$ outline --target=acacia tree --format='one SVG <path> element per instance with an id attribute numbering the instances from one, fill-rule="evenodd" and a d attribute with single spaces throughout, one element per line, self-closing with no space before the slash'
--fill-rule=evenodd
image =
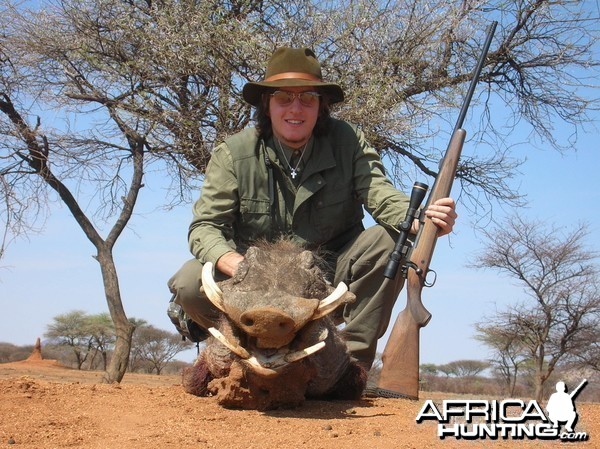
<path id="1" fill-rule="evenodd" d="M 165 203 L 190 200 L 190 188 L 205 169 L 213 143 L 251 123 L 250 108 L 240 99 L 243 82 L 262 78 L 266 58 L 280 45 L 311 46 L 317 51 L 327 78 L 338 81 L 349 95 L 335 113 L 360 125 L 376 148 L 391 161 L 398 184 L 403 188 L 407 173 L 415 168 L 426 176 L 435 176 L 440 153 L 428 144 L 439 132 L 423 124 L 435 118 L 454 117 L 480 48 L 483 31 L 491 16 L 500 20 L 500 25 L 481 78 L 487 90 L 475 103 L 497 98 L 514 110 L 514 124 L 523 118 L 535 126 L 535 131 L 556 146 L 551 130 L 555 118 L 574 128 L 585 122 L 590 102 L 576 91 L 598 72 L 592 50 L 598 39 L 597 14 L 578 1 L 425 1 L 403 0 L 395 2 L 294 0 L 286 2 L 236 0 L 227 2 L 190 0 L 65 0 L 36 2 L 33 10 L 6 0 L 0 3 L 0 178 L 6 229 L 0 251 L 10 238 L 38 224 L 54 198 L 63 201 L 97 252 L 109 310 L 117 335 L 115 351 L 105 376 L 107 381 L 120 381 L 127 366 L 133 328 L 123 306 L 112 249 L 128 223 L 150 167 L 168 174 L 172 190 Z M 477 158 L 465 152 L 457 173 L 465 193 L 475 207 L 485 198 L 515 203 L 520 197 L 508 184 L 519 162 L 509 156 L 505 129 L 484 113 L 473 139 L 493 142 L 493 152 Z M 587 76 L 572 76 L 576 69 L 586 70 Z"/>
<path id="2" fill-rule="evenodd" d="M 132 350 L 132 358 L 137 362 L 146 362 L 157 375 L 160 375 L 165 367 L 176 355 L 192 346 L 191 342 L 187 340 L 183 340 L 179 334 L 171 333 L 155 327 L 151 325 L 145 325 L 138 328 L 134 334 Z"/>
<path id="3" fill-rule="evenodd" d="M 90 316 L 88 319 L 87 327 L 93 341 L 93 348 L 94 352 L 90 361 L 90 367 L 93 368 L 98 353 L 101 357 L 103 371 L 106 370 L 108 366 L 108 355 L 114 346 L 115 340 L 115 334 L 114 325 L 108 313 L 101 313 L 99 314 Z"/>
<path id="4" fill-rule="evenodd" d="M 502 342 L 507 328 L 513 338 L 517 338 L 523 355 L 533 363 L 535 371 L 535 398 L 541 401 L 544 384 L 559 363 L 571 360 L 595 342 L 589 340 L 600 325 L 600 292 L 598 285 L 600 270 L 596 262 L 597 253 L 586 249 L 584 244 L 588 231 L 586 225 L 580 225 L 568 233 L 559 228 L 546 226 L 540 222 L 526 220 L 518 215 L 485 232 L 488 243 L 484 251 L 476 257 L 475 267 L 494 269 L 509 276 L 522 286 L 529 300 L 509 306 L 507 310 L 485 320 L 479 327 L 479 333 L 489 339 L 495 336 L 496 344 Z"/>
<path id="5" fill-rule="evenodd" d="M 587 329 L 583 338 L 590 343 L 576 354 L 573 354 L 574 362 L 578 365 L 584 368 L 590 368 L 596 372 L 600 372 L 600 322 L 599 325 L 594 329 Z"/>
<path id="6" fill-rule="evenodd" d="M 478 375 L 489 367 L 489 363 L 483 361 L 477 360 L 459 360 L 455 361 L 446 364 L 451 367 L 451 371 L 455 374 L 456 377 L 462 378 L 466 378 L 473 377 Z"/>
<path id="7" fill-rule="evenodd" d="M 522 367 L 526 366 L 529 360 L 522 337 L 519 333 L 518 327 L 511 327 L 507 321 L 499 317 L 495 317 L 494 322 L 489 322 L 476 324 L 476 338 L 492 349 L 492 357 L 488 360 L 494 372 L 504 383 L 506 394 L 512 398 L 515 394 L 518 377 L 521 372 Z"/>
<path id="8" fill-rule="evenodd" d="M 90 325 L 90 316 L 85 312 L 80 310 L 76 310 L 63 314 L 61 314 L 53 318 L 53 322 L 48 325 L 45 336 L 55 342 L 59 345 L 71 348 L 76 360 L 77 368 L 81 370 L 83 365 L 86 361 L 94 348 L 94 337 L 90 332 L 89 323 Z"/>

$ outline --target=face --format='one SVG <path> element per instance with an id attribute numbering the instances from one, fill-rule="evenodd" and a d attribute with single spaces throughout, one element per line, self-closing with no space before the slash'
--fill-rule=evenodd
<path id="1" fill-rule="evenodd" d="M 271 122 L 274 135 L 282 143 L 292 148 L 301 148 L 307 143 L 311 136 L 318 118 L 320 101 L 316 101 L 314 105 L 310 106 L 303 105 L 297 97 L 293 100 L 291 104 L 283 106 L 276 101 L 272 96 L 269 100 L 269 115 Z M 316 88 L 306 87 L 283 87 L 277 90 L 295 93 L 306 92 L 314 92 Z"/>

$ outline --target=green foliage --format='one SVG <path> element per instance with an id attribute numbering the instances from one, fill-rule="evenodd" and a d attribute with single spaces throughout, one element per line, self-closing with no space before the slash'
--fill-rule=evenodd
<path id="1" fill-rule="evenodd" d="M 50 349 L 54 346 L 68 348 L 76 366 L 80 369 L 86 368 L 106 370 L 107 364 L 115 344 L 115 329 L 108 313 L 90 314 L 80 310 L 76 310 L 56 316 L 48 326 L 45 335 L 49 340 L 45 343 Z M 137 325 L 132 341 L 132 348 L 129 363 L 129 371 L 143 371 L 161 374 L 164 370 L 173 360 L 176 355 L 192 346 L 189 341 L 182 341 L 181 335 L 156 328 L 143 320 L 132 318 L 131 323 Z M 2 355 L 2 348 L 0 344 L 0 362 Z M 60 357 L 60 350 L 54 350 Z M 14 355 L 15 350 L 7 351 Z"/>
<path id="2" fill-rule="evenodd" d="M 53 344 L 70 347 L 77 362 L 78 369 L 81 369 L 83 365 L 90 356 L 93 359 L 89 362 L 92 364 L 97 355 L 100 354 L 104 361 L 104 369 L 106 366 L 107 354 L 114 344 L 115 340 L 114 326 L 109 315 L 105 313 L 92 315 L 80 310 L 76 310 L 54 317 L 52 324 L 48 325 L 45 335 Z"/>
<path id="3" fill-rule="evenodd" d="M 134 334 L 132 345 L 132 352 L 130 358 L 130 371 L 136 371 L 144 368 L 149 372 L 154 372 L 159 376 L 167 365 L 178 354 L 194 345 L 187 340 L 183 341 L 180 335 L 162 330 L 150 325 L 145 325 L 137 328 Z"/>
<path id="4" fill-rule="evenodd" d="M 439 369 L 437 365 L 429 363 L 430 364 L 421 364 L 419 368 L 421 376 L 422 375 L 435 375 L 437 374 Z"/>

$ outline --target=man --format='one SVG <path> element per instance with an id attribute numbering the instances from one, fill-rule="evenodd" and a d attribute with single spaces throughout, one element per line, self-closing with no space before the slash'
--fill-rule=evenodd
<path id="1" fill-rule="evenodd" d="M 181 306 L 186 315 L 203 330 L 213 326 L 219 314 L 199 290 L 202 263 L 212 262 L 216 268 L 215 279 L 231 277 L 243 258 L 244 249 L 257 239 L 273 240 L 285 236 L 309 249 L 319 250 L 329 264 L 332 284 L 345 282 L 358 299 L 342 310 L 349 353 L 368 370 L 375 357 L 377 341 L 386 331 L 395 301 L 404 282 L 400 275 L 394 282 L 384 278 L 383 270 L 395 242 L 396 226 L 405 219 L 408 197 L 397 190 L 386 176 L 379 155 L 367 142 L 362 132 L 350 124 L 330 117 L 330 105 L 344 100 L 344 93 L 340 86 L 322 79 L 320 65 L 311 49 L 281 48 L 275 51 L 268 64 L 264 81 L 247 83 L 243 89 L 243 98 L 256 108 L 256 128 L 247 129 L 229 138 L 215 149 L 207 169 L 201 195 L 193 209 L 194 217 L 189 229 L 189 245 L 195 258 L 185 264 L 168 282 L 174 296 L 170 307 Z M 451 232 L 456 217 L 454 200 L 445 197 L 429 207 L 425 213 L 439 228 L 439 236 Z M 364 207 L 378 224 L 365 230 L 362 223 Z M 419 221 L 415 221 L 413 232 L 417 231 Z"/>

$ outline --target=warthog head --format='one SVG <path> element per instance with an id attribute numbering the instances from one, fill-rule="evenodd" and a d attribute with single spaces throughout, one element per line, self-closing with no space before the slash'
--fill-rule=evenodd
<path id="1" fill-rule="evenodd" d="M 223 314 L 221 325 L 208 329 L 214 338 L 208 340 L 206 349 L 197 362 L 193 381 L 186 382 L 191 393 L 217 395 L 221 404 L 246 408 L 267 408 L 296 405 L 307 396 L 319 397 L 330 396 L 340 379 L 347 377 L 360 377 L 353 389 L 361 389 L 364 382 L 363 374 L 351 360 L 339 332 L 328 315 L 341 305 L 356 300 L 354 296 L 342 282 L 335 289 L 326 282 L 318 260 L 312 252 L 306 251 L 287 241 L 280 241 L 274 244 L 265 244 L 248 250 L 242 263 L 233 277 L 217 284 L 213 278 L 211 264 L 205 264 L 202 275 L 203 290 L 211 301 Z"/>
<path id="2" fill-rule="evenodd" d="M 255 370 L 259 370 L 266 375 L 271 368 L 279 368 L 290 362 L 294 362 L 323 348 L 327 332 L 314 346 L 291 351 L 290 346 L 299 331 L 311 321 L 321 319 L 342 304 L 356 300 L 353 295 L 342 282 L 335 290 L 327 284 L 312 252 L 300 251 L 298 247 L 288 241 L 281 241 L 275 245 L 249 248 L 242 263 L 234 276 L 218 286 L 212 278 L 212 264 L 205 264 L 202 276 L 203 287 L 211 302 L 229 318 L 233 324 L 247 335 L 247 347 L 242 347 L 223 338 L 215 328 L 209 330 L 213 335 L 244 360 Z"/>

